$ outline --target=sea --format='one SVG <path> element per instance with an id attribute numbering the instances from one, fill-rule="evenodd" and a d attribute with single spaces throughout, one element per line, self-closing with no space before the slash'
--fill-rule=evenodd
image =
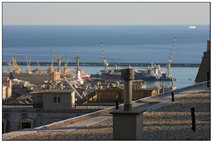
<path id="1" fill-rule="evenodd" d="M 89 62 L 102 63 L 105 57 L 109 63 L 167 63 L 169 58 L 171 57 L 172 63 L 187 64 L 200 64 L 204 52 L 207 48 L 207 42 L 210 38 L 210 25 L 195 25 L 195 28 L 190 28 L 190 25 L 143 25 L 134 25 L 125 26 L 121 25 L 111 26 L 64 26 L 60 25 L 56 26 L 44 25 L 3 25 L 3 62 L 9 62 L 13 56 L 16 56 L 18 62 L 25 62 L 25 56 L 30 54 L 32 62 L 51 62 L 51 55 L 50 50 L 54 51 L 56 55 L 60 55 L 63 62 L 65 62 L 69 57 L 69 62 L 75 62 L 75 58 L 78 54 L 80 57 L 80 62 Z M 175 83 L 178 89 L 193 84 L 199 67 L 172 67 L 172 76 L 178 80 Z M 81 66 L 87 73 L 96 73 L 104 67 L 92 66 Z M 7 70 L 7 66 L 3 66 L 3 70 Z M 176 36 L 176 42 L 174 43 L 174 39 Z M 21 69 L 25 70 L 24 65 Z M 135 67 L 139 69 L 143 67 Z M 175 43 L 175 48 L 172 47 Z M 102 48 L 100 45 L 102 42 Z"/>

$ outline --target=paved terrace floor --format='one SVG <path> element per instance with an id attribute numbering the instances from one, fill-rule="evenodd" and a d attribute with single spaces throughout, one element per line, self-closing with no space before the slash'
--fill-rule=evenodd
<path id="1" fill-rule="evenodd" d="M 210 90 L 204 85 L 202 86 L 198 86 L 186 89 L 183 91 L 175 93 L 175 102 L 171 102 L 171 95 L 159 95 L 155 97 L 149 97 L 138 101 L 133 104 L 134 109 L 146 109 L 146 112 L 144 112 L 144 140 L 210 140 Z M 71 124 L 66 123 L 49 128 L 50 127 L 42 127 L 41 129 L 24 131 L 19 131 L 8 133 L 3 135 L 3 140 L 112 140 L 113 136 L 112 124 L 112 117 L 108 112 L 103 114 L 99 115 Z M 190 111 L 191 107 L 195 107 L 196 113 L 196 132 L 192 131 L 191 126 L 191 113 Z"/>

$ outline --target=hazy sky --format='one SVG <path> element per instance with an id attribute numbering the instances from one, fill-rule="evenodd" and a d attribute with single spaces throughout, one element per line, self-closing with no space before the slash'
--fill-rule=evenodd
<path id="1" fill-rule="evenodd" d="M 208 3 L 3 3 L 3 24 L 6 25 L 162 25 L 168 25 L 172 24 L 173 25 L 184 24 L 191 25 L 206 24 L 210 24 L 209 20 L 210 4 Z"/>

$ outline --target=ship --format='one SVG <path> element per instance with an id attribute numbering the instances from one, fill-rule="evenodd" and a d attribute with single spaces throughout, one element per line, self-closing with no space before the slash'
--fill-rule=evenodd
<path id="1" fill-rule="evenodd" d="M 147 67 L 147 69 L 139 69 L 141 70 L 134 69 L 135 77 L 134 75 L 135 79 L 136 80 L 153 81 L 176 81 L 176 79 L 170 76 L 164 71 L 160 69 L 160 65 L 152 64 L 152 65 Z M 121 69 L 122 69 L 125 67 L 117 69 L 117 67 L 116 67 L 114 68 L 113 68 L 101 70 L 97 73 L 95 74 L 91 74 L 91 78 L 96 79 L 106 80 L 109 81 L 113 80 L 116 81 L 120 81 L 121 79 Z"/>
<path id="2" fill-rule="evenodd" d="M 135 70 L 135 79 L 137 80 L 141 79 L 147 81 L 175 81 L 177 80 L 166 73 L 166 72 L 160 69 L 160 65 L 158 64 L 154 64 L 152 63 L 150 67 L 149 65 L 145 71 L 145 69 L 141 70 Z"/>
<path id="3" fill-rule="evenodd" d="M 173 46 L 170 55 L 168 59 L 167 68 L 167 72 L 164 71 L 160 69 L 160 65 L 154 64 L 152 62 L 151 66 L 148 66 L 147 69 L 139 70 L 134 69 L 135 73 L 135 80 L 153 81 L 176 81 L 176 79 L 171 76 L 170 73 L 171 72 L 172 56 L 173 56 L 176 44 L 176 37 L 174 37 Z M 118 69 L 116 65 L 115 68 L 109 69 L 108 70 L 109 64 L 109 62 L 108 62 L 104 53 L 103 44 L 104 43 L 100 42 L 101 53 L 103 58 L 104 64 L 104 70 L 100 70 L 99 72 L 95 74 L 91 74 L 91 78 L 97 79 L 108 80 L 121 80 L 121 69 Z M 129 66 L 130 68 L 130 65 Z"/>

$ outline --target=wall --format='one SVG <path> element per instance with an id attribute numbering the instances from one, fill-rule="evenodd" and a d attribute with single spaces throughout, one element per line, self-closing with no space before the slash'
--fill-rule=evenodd
<path id="1" fill-rule="evenodd" d="M 59 94 L 55 93 L 52 94 L 50 93 L 46 94 L 43 94 L 42 97 L 43 105 L 43 109 L 48 110 L 67 110 L 72 109 L 71 101 L 72 102 L 71 94 L 63 94 L 59 93 L 61 94 L 57 93 Z M 54 97 L 60 97 L 60 102 L 54 102 Z"/>
<path id="2" fill-rule="evenodd" d="M 31 107 L 21 106 L 15 106 L 17 107 L 7 108 L 3 108 L 3 113 L 2 111 L 3 116 L 3 120 L 6 120 L 7 124 L 6 125 L 6 132 L 15 131 L 20 130 L 20 124 L 21 120 L 23 120 L 27 118 L 30 119 L 32 119 L 34 123 L 33 122 L 33 127 L 38 127 L 42 125 L 46 125 L 54 122 L 59 121 L 66 119 L 71 118 L 87 113 L 85 110 L 84 112 L 80 110 L 81 111 L 74 110 L 76 111 L 68 111 L 64 112 L 63 110 L 61 111 L 44 111 L 37 109 L 33 109 L 31 105 Z"/>
<path id="3" fill-rule="evenodd" d="M 6 89 L 7 87 L 3 85 L 2 90 L 2 98 L 5 99 L 6 99 Z"/>
<path id="4" fill-rule="evenodd" d="M 123 97 L 124 93 L 123 89 L 118 88 L 114 88 L 114 89 L 101 90 L 97 90 L 96 92 L 97 96 L 97 100 L 105 102 L 103 101 L 111 101 L 115 102 L 114 101 L 116 98 L 116 94 L 118 93 L 120 94 L 119 98 L 122 103 L 123 101 Z M 149 96 L 153 96 L 157 94 L 159 94 L 159 89 L 143 89 L 141 90 L 133 90 L 132 95 L 132 100 L 135 100 L 143 98 Z"/>
<path id="5" fill-rule="evenodd" d="M 10 98 L 12 95 L 12 80 L 7 79 L 5 84 L 5 81 L 4 84 L 6 85 L 3 85 L 2 93 L 3 99 Z"/>

